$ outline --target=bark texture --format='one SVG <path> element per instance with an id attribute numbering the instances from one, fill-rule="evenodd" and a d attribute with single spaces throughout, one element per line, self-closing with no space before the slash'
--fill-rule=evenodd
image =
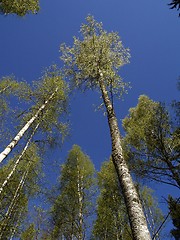
<path id="1" fill-rule="evenodd" d="M 151 238 L 147 225 L 140 200 L 134 185 L 126 162 L 123 156 L 121 140 L 120 133 L 116 116 L 110 99 L 103 80 L 103 74 L 100 72 L 99 82 L 103 100 L 106 108 L 107 113 L 112 145 L 112 157 L 118 177 L 122 190 L 129 218 L 133 236 L 133 240 L 150 240 Z"/>

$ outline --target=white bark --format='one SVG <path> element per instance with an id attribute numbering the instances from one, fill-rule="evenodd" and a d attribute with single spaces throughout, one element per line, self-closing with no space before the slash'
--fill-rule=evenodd
<path id="1" fill-rule="evenodd" d="M 120 133 L 116 116 L 110 99 L 104 83 L 103 76 L 103 72 L 99 71 L 100 75 L 99 82 L 103 100 L 106 108 L 108 118 L 108 122 L 110 130 L 112 146 L 112 157 L 113 161 L 118 177 L 121 187 L 125 201 L 128 214 L 130 222 L 132 232 L 134 240 L 150 240 L 151 238 L 147 225 L 146 219 L 145 218 L 140 200 L 134 185 L 126 162 L 123 155 Z"/>
<path id="2" fill-rule="evenodd" d="M 0 163 L 5 159 L 12 150 L 17 144 L 21 138 L 22 138 L 24 134 L 29 128 L 32 124 L 38 117 L 40 113 L 41 113 L 44 108 L 45 110 L 45 108 L 50 100 L 52 100 L 58 89 L 57 87 L 55 91 L 55 92 L 51 94 L 51 96 L 46 100 L 44 104 L 42 104 L 40 108 L 39 108 L 35 114 L 24 126 L 18 133 L 10 143 L 4 150 L 4 151 L 0 153 Z"/>
<path id="3" fill-rule="evenodd" d="M 10 240 L 13 240 L 14 238 L 14 236 L 18 227 L 21 216 L 23 209 L 21 209 L 21 212 L 19 214 L 18 219 L 15 226 L 14 227 L 11 234 Z"/>
<path id="4" fill-rule="evenodd" d="M 10 220 L 12 212 L 13 212 L 14 208 L 16 205 L 18 198 L 20 194 L 20 190 L 21 190 L 25 183 L 25 180 L 28 174 L 29 168 L 31 164 L 32 163 L 30 163 L 26 172 L 25 171 L 16 190 L 14 196 L 10 205 L 8 208 L 8 209 L 5 214 L 5 216 L 3 222 L 1 226 L 0 233 L 0 239 L 2 239 L 3 233 L 5 231 L 8 224 L 9 219 Z"/>
<path id="5" fill-rule="evenodd" d="M 34 135 L 40 124 L 41 123 L 38 123 L 32 133 L 25 146 L 21 154 L 16 161 L 12 170 L 7 177 L 0 188 L 0 194 L 1 194 L 4 188 L 15 171 L 20 161 L 24 155 L 27 149 L 28 148 L 31 141 Z"/>
<path id="6" fill-rule="evenodd" d="M 81 175 L 79 167 L 79 165 L 77 165 L 78 171 L 78 180 L 77 185 L 78 189 L 77 189 L 79 201 L 79 223 L 80 227 L 79 225 L 80 230 L 78 238 L 80 240 L 84 239 L 83 238 L 83 195 L 82 197 L 83 188 L 82 184 L 83 180 L 83 175 Z"/>

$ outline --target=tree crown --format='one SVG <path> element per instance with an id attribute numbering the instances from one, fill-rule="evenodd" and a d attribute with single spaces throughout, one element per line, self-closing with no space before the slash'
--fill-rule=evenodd
<path id="1" fill-rule="evenodd" d="M 103 76 L 103 80 L 106 86 L 111 88 L 115 94 L 121 89 L 124 88 L 124 84 L 122 80 L 118 74 L 118 70 L 125 64 L 129 62 L 130 55 L 129 53 L 129 49 L 124 48 L 119 36 L 117 32 L 111 32 L 109 33 L 102 28 L 102 23 L 98 23 L 91 15 L 86 18 L 87 23 L 82 24 L 80 31 L 82 39 L 74 37 L 74 43 L 72 47 L 66 46 L 66 44 L 62 44 L 60 48 L 61 54 L 61 58 L 64 63 L 64 68 L 66 76 L 71 78 L 72 82 L 75 86 L 84 89 L 99 89 L 99 80 L 102 73 Z"/>

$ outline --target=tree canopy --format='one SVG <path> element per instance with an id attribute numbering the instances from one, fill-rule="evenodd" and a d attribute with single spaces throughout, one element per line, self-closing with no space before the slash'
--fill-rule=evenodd
<path id="1" fill-rule="evenodd" d="M 168 112 L 162 104 L 154 101 L 150 99 L 144 95 L 139 96 L 139 101 L 136 107 L 130 109 L 129 114 L 123 121 L 123 126 L 126 132 L 125 140 L 124 138 L 127 151 L 129 151 L 129 160 L 131 163 L 131 167 L 136 173 L 140 175 L 157 181 L 161 181 L 165 183 L 180 187 L 179 166 L 179 149 L 180 143 L 179 138 L 179 134 L 176 128 L 174 129 L 171 124 L 171 120 Z"/>
<path id="2" fill-rule="evenodd" d="M 9 14 L 15 14 L 22 17 L 23 16 L 25 16 L 27 14 L 32 13 L 34 14 L 38 12 L 40 7 L 39 6 L 39 0 L 5 0 L 0 0 L 0 11 L 1 13 L 6 15 Z"/>

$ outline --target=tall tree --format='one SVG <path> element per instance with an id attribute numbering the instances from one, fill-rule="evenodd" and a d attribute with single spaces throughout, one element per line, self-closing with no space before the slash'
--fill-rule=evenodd
<path id="1" fill-rule="evenodd" d="M 112 100 L 112 96 L 121 94 L 124 89 L 125 84 L 119 76 L 118 71 L 120 67 L 129 62 L 129 51 L 124 48 L 117 33 L 112 32 L 108 33 L 102 28 L 102 24 L 95 21 L 92 16 L 87 16 L 87 24 L 82 24 L 81 28 L 82 40 L 78 38 L 74 37 L 74 44 L 71 48 L 63 44 L 60 49 L 62 53 L 61 58 L 63 60 L 65 67 L 65 72 L 66 76 L 70 77 L 75 86 L 84 90 L 87 89 L 95 89 L 101 92 L 101 95 L 106 109 L 112 144 L 112 157 L 124 196 L 132 230 L 134 239 L 150 239 L 150 235 L 148 230 L 147 225 L 138 194 L 134 185 L 126 162 L 123 155 L 122 148 L 122 142 Z"/>
<path id="2" fill-rule="evenodd" d="M 62 165 L 60 179 L 60 194 L 55 201 L 52 210 L 53 229 L 52 238 L 55 239 L 76 239 L 81 240 L 87 238 L 88 223 L 87 219 L 91 214 L 92 203 L 92 199 L 94 192 L 94 185 L 95 181 L 94 178 L 95 170 L 93 165 L 91 161 L 87 155 L 83 153 L 79 146 L 74 145 L 68 156 L 66 162 Z"/>
<path id="3" fill-rule="evenodd" d="M 179 173 L 180 169 L 180 162 L 179 158 L 180 156 L 179 147 L 180 149 L 179 133 L 178 128 L 173 128 L 171 125 L 171 121 L 169 115 L 167 111 L 162 104 L 153 101 L 146 96 L 143 95 L 139 97 L 139 101 L 136 107 L 130 109 L 129 114 L 123 121 L 123 125 L 126 132 L 125 140 L 125 145 L 128 146 L 127 151 L 129 151 L 129 160 L 131 167 L 136 173 L 138 175 L 175 186 L 180 187 L 180 177 Z"/>
<path id="4" fill-rule="evenodd" d="M 33 13 L 34 14 L 38 12 L 40 7 L 39 6 L 39 0 L 5 0 L 0 0 L 0 11 L 1 13 L 6 15 L 9 14 L 15 14 L 19 16 L 24 16 L 29 13 Z"/>
<path id="5" fill-rule="evenodd" d="M 47 71 L 41 80 L 34 83 L 34 90 L 29 90 L 25 92 L 20 91 L 21 97 L 23 97 L 34 103 L 35 101 L 35 105 L 30 107 L 29 111 L 23 116 L 22 123 L 22 127 L 15 137 L 13 139 L 7 146 L 0 154 L 0 163 L 5 159 L 27 131 L 30 130 L 34 123 L 35 127 L 40 122 L 38 129 L 42 132 L 46 132 L 50 136 L 54 132 L 53 129 L 54 128 L 58 129 L 58 132 L 63 135 L 65 132 L 67 125 L 60 121 L 60 117 L 65 113 L 67 105 L 67 84 L 63 81 L 61 75 L 60 77 L 59 72 L 54 70 L 54 68 Z M 51 138 L 48 139 L 51 140 Z"/>

